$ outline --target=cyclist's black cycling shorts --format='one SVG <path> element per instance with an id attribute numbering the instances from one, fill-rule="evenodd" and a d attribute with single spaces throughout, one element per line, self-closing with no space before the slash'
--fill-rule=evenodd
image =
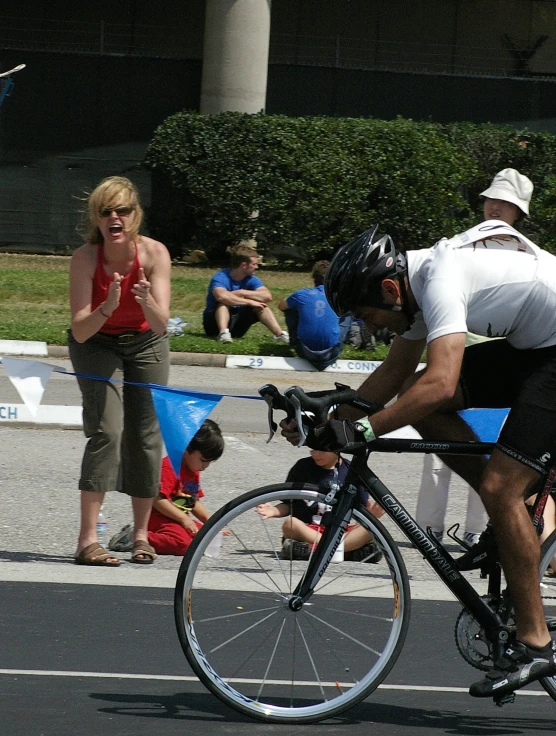
<path id="1" fill-rule="evenodd" d="M 529 350 L 516 350 L 504 338 L 476 344 L 465 349 L 460 382 L 463 391 L 465 408 L 499 408 L 510 407 L 510 412 L 501 432 L 497 446 L 508 455 L 540 472 L 545 472 L 556 463 L 556 346 Z"/>

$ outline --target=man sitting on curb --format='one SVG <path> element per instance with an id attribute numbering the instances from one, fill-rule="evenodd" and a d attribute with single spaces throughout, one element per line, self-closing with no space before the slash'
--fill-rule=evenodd
<path id="1" fill-rule="evenodd" d="M 212 277 L 208 289 L 205 309 L 203 313 L 203 327 L 207 336 L 213 336 L 223 343 L 232 343 L 234 337 L 243 337 L 252 325 L 259 321 L 273 333 L 275 340 L 286 343 L 290 342 L 288 332 L 283 331 L 268 304 L 273 299 L 270 291 L 254 273 L 258 268 L 260 259 L 256 250 L 241 244 L 231 250 L 230 267 L 219 271 Z"/>
<path id="2" fill-rule="evenodd" d="M 290 338 L 290 344 L 300 357 L 310 362 L 320 372 L 333 363 L 341 353 L 352 321 L 351 316 L 338 317 L 331 308 L 324 293 L 324 277 L 330 261 L 322 260 L 315 263 L 312 272 L 314 287 L 299 290 L 279 302 L 278 307 L 284 312 Z"/>

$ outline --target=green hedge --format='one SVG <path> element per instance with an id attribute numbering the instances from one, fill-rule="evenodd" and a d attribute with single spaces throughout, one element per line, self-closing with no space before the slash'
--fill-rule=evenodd
<path id="1" fill-rule="evenodd" d="M 254 236 L 262 253 L 303 264 L 332 253 L 334 249 L 377 221 L 403 248 L 430 245 L 440 237 L 463 230 L 477 221 L 478 193 L 487 186 L 495 172 L 510 165 L 531 177 L 536 186 L 533 217 L 529 224 L 540 242 L 548 246 L 556 233 L 556 136 L 490 125 L 454 124 L 446 126 L 400 119 L 392 121 L 358 118 L 301 118 L 233 113 L 215 115 L 181 112 L 168 118 L 156 131 L 143 162 L 153 173 L 153 197 L 147 220 L 152 234 L 169 245 L 174 256 L 199 247 L 213 260 L 224 259 L 226 246 Z"/>

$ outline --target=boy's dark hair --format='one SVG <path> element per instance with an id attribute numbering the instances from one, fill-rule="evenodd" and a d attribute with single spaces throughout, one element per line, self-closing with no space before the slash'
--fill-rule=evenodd
<path id="1" fill-rule="evenodd" d="M 312 276 L 315 286 L 319 286 L 324 284 L 324 278 L 330 264 L 329 260 L 321 260 L 314 263 L 312 271 Z"/>
<path id="2" fill-rule="evenodd" d="M 211 419 L 206 419 L 190 442 L 187 448 L 188 452 L 200 451 L 201 455 L 205 460 L 214 461 L 220 458 L 224 450 L 224 440 L 219 425 Z"/>

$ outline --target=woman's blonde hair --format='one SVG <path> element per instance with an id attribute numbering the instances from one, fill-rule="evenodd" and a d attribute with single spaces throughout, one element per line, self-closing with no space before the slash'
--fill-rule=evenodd
<path id="1" fill-rule="evenodd" d="M 112 176 L 102 180 L 86 199 L 86 207 L 81 228 L 86 234 L 86 242 L 90 244 L 102 244 L 103 238 L 98 223 L 100 219 L 100 214 L 103 210 L 119 206 L 129 206 L 134 208 L 129 224 L 125 231 L 132 240 L 138 235 L 143 218 L 143 211 L 140 204 L 138 191 L 134 184 L 126 177 Z"/>

